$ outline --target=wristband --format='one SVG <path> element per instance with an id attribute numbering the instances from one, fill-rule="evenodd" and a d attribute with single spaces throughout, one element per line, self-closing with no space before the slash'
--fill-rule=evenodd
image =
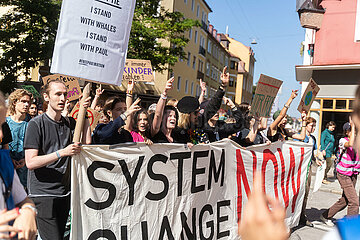
<path id="1" fill-rule="evenodd" d="M 123 114 L 120 115 L 120 116 L 125 122 L 127 119 L 127 115 L 123 113 Z"/>
<path id="2" fill-rule="evenodd" d="M 288 109 L 290 108 L 290 106 L 285 104 L 284 103 L 284 107 Z"/>
<path id="3" fill-rule="evenodd" d="M 161 98 L 164 100 L 166 100 L 167 99 L 167 95 L 161 94 Z"/>
<path id="4" fill-rule="evenodd" d="M 134 97 L 131 95 L 133 94 L 128 93 L 125 95 L 130 98 Z"/>
<path id="5" fill-rule="evenodd" d="M 35 213 L 36 216 L 38 213 L 37 209 L 33 206 L 31 205 L 24 205 L 24 207 L 23 205 L 19 211 L 21 214 L 22 210 L 25 210 L 23 209 L 27 208 L 31 210 Z"/>
<path id="6" fill-rule="evenodd" d="M 61 159 L 61 157 L 58 151 L 55 152 L 58 158 L 59 161 Z"/>

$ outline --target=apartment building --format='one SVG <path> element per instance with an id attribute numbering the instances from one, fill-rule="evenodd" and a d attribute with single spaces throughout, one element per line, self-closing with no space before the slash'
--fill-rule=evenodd
<path id="1" fill-rule="evenodd" d="M 325 129 L 326 122 L 335 121 L 337 124 L 336 133 L 342 135 L 342 125 L 348 121 L 348 117 L 352 110 L 352 105 L 355 95 L 355 91 L 359 82 L 360 68 L 360 26 L 360 1 L 354 0 L 340 0 L 336 1 L 326 0 L 297 0 L 297 7 L 301 24 L 306 30 L 304 44 L 304 56 L 303 65 L 295 67 L 297 81 L 302 82 L 302 92 L 306 89 L 310 78 L 313 78 L 320 87 L 320 90 L 316 98 L 311 107 L 310 116 L 314 117 L 319 124 L 316 134 L 319 140 L 321 131 Z"/>

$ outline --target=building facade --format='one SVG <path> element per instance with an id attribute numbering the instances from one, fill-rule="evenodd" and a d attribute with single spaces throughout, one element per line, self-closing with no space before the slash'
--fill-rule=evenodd
<path id="1" fill-rule="evenodd" d="M 342 125 L 347 121 L 351 111 L 356 89 L 359 82 L 360 66 L 360 29 L 360 11 L 359 7 L 360 1 L 354 0 L 340 0 L 336 1 L 326 0 L 319 0 L 315 1 L 307 0 L 299 0 L 297 5 L 301 24 L 306 30 L 304 44 L 304 61 L 302 66 L 296 66 L 296 80 L 302 82 L 302 92 L 306 88 L 310 78 L 313 78 L 320 88 L 320 90 L 314 102 L 311 107 L 310 116 L 314 117 L 318 122 L 317 135 L 320 138 L 321 131 L 325 129 L 326 122 L 335 121 L 337 125 L 336 133 L 341 135 L 342 131 Z"/>

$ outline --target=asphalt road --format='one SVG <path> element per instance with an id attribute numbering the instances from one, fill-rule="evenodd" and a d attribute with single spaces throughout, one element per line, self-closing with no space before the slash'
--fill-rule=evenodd
<path id="1" fill-rule="evenodd" d="M 341 197 L 342 191 L 340 186 L 337 180 L 333 176 L 333 170 L 331 168 L 329 181 L 333 181 L 328 185 L 322 184 L 322 185 L 318 192 L 312 193 L 312 189 L 311 189 L 306 211 L 308 218 L 314 225 L 314 227 L 310 227 L 304 226 L 293 229 L 289 239 L 294 240 L 321 240 L 324 236 L 331 228 L 321 222 L 319 218 L 321 213 L 331 206 Z M 337 219 L 344 217 L 346 214 L 347 208 L 346 208 L 335 215 L 334 218 Z M 358 179 L 356 188 L 358 193 L 359 193 L 360 184 Z M 312 185 L 314 181 L 314 176 L 312 176 Z"/>

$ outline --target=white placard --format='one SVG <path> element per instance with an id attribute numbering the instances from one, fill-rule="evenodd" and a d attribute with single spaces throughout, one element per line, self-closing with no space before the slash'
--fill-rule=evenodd
<path id="1" fill-rule="evenodd" d="M 84 146 L 80 154 L 73 157 L 72 166 L 72 191 L 71 210 L 72 214 L 71 233 L 72 239 L 181 239 L 182 234 L 188 239 L 237 239 L 238 229 L 238 222 L 241 217 L 252 187 L 253 171 L 260 171 L 264 178 L 264 188 L 267 194 L 277 197 L 286 209 L 286 223 L 290 228 L 298 225 L 305 189 L 307 167 L 311 157 L 312 145 L 300 142 L 279 141 L 270 145 L 260 145 L 244 149 L 227 139 L 214 143 L 195 146 L 190 149 L 180 144 L 156 144 L 149 146 L 143 143 L 121 145 L 111 148 L 105 145 L 97 146 L 92 145 Z"/>
<path id="2" fill-rule="evenodd" d="M 55 46 L 51 67 L 51 72 L 77 77 L 104 83 L 117 85 L 121 84 L 128 44 L 135 4 L 136 0 L 63 0 Z"/>

